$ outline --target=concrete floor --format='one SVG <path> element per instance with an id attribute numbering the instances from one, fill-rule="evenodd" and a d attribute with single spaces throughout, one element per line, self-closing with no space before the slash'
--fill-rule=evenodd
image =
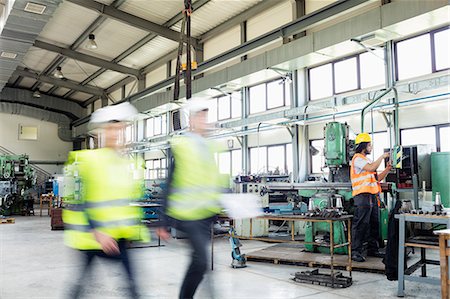
<path id="1" fill-rule="evenodd" d="M 79 261 L 76 253 L 63 245 L 63 231 L 50 231 L 50 221 L 48 217 L 30 216 L 32 217 L 16 217 L 16 224 L 0 226 L 0 299 L 35 298 L 66 298 L 68 287 L 79 271 Z M 345 298 L 395 298 L 397 283 L 386 280 L 384 275 L 354 272 L 354 284 L 348 289 L 334 289 L 313 285 L 295 283 L 290 280 L 291 274 L 307 268 L 292 266 L 249 262 L 246 269 L 233 269 L 229 267 L 231 259 L 228 239 L 218 239 L 215 243 L 215 269 L 208 279 L 209 283 L 203 282 L 195 298 L 303 298 L 307 299 L 320 298 L 332 299 Z M 184 271 L 189 260 L 189 250 L 183 240 L 171 240 L 166 246 L 157 248 L 132 249 L 132 253 L 141 294 L 143 298 L 176 298 Z M 128 298 L 121 280 L 123 274 L 119 265 L 97 261 L 86 298 Z M 408 298 L 440 298 L 439 286 L 406 282 L 406 294 Z M 247 252 L 271 245 L 255 241 L 243 241 L 243 251 Z M 438 266 L 433 266 L 430 271 L 434 276 L 438 274 Z"/>

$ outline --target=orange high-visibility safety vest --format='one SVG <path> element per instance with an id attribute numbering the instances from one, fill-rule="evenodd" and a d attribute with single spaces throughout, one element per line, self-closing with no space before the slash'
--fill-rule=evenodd
<path id="1" fill-rule="evenodd" d="M 351 167 L 350 174 L 352 186 L 352 195 L 355 196 L 362 193 L 378 194 L 381 190 L 380 191 L 380 186 L 376 178 L 376 172 L 370 172 L 363 170 L 359 175 L 355 171 L 354 162 L 357 157 L 367 160 L 369 159 L 363 154 L 357 153 L 352 159 L 351 163 Z"/>

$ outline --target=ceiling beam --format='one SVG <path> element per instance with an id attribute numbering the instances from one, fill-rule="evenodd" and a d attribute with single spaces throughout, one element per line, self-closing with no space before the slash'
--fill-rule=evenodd
<path id="1" fill-rule="evenodd" d="M 101 15 L 95 19 L 84 31 L 72 44 L 68 49 L 75 50 L 88 38 L 89 34 L 93 33 L 108 17 Z M 44 70 L 42 73 L 46 75 L 52 73 L 59 66 L 64 62 L 66 58 L 64 56 L 58 55 Z M 116 8 L 123 4 L 127 0 L 114 0 L 111 6 Z M 54 86 L 47 92 L 50 94 L 54 92 L 58 87 Z M 32 91 L 33 90 L 37 89 L 40 83 L 36 82 L 32 87 Z"/>
<path id="2" fill-rule="evenodd" d="M 113 59 L 112 62 L 117 63 L 133 53 L 140 48 L 158 36 L 158 35 L 151 33 L 142 39 Z M 163 24 L 164 27 L 170 27 L 176 24 L 184 18 L 184 15 L 181 11 L 174 16 Z M 95 79 L 106 71 L 105 69 L 100 69 L 80 83 L 84 85 Z M 193 3 L 193 10 L 194 12 L 199 9 L 206 4 L 212 0 L 198 0 Z M 119 84 L 124 80 L 128 82 L 126 84 L 133 81 L 135 80 L 132 77 L 130 82 L 129 78 L 124 78 L 126 79 L 121 80 L 109 87 L 106 91 L 108 93 L 111 88 L 115 87 L 118 82 Z M 64 95 L 64 98 L 69 97 L 75 92 L 71 91 Z M 142 72 L 146 72 L 144 68 Z M 86 102 L 91 100 L 89 98 Z M 123 86 L 122 84 L 118 87 Z M 90 103 L 86 104 L 89 105 Z"/>
<path id="3" fill-rule="evenodd" d="M 63 87 L 79 91 L 85 93 L 100 96 L 104 94 L 104 90 L 93 86 L 82 86 L 77 82 L 65 79 L 65 80 L 55 78 L 43 75 L 40 75 L 36 73 L 22 68 L 18 68 L 14 73 L 14 74 L 19 76 L 32 78 L 39 81 L 61 87 Z"/>
<path id="4" fill-rule="evenodd" d="M 344 1 L 339 1 L 326 6 L 316 11 L 299 18 L 278 28 L 266 33 L 247 42 L 222 53 L 198 65 L 197 69 L 193 73 L 194 76 L 206 71 L 232 59 L 239 57 L 268 44 L 275 41 L 280 38 L 285 37 L 292 36 L 305 30 L 312 25 L 322 21 L 369 1 L 370 0 L 348 0 Z M 143 90 L 125 99 L 132 102 L 147 96 L 152 93 L 158 90 L 171 85 L 174 81 L 174 76 L 173 76 Z M 167 59 L 163 59 L 166 63 Z"/>
<path id="5" fill-rule="evenodd" d="M 174 41 L 179 42 L 181 33 L 166 27 L 136 16 L 117 9 L 92 0 L 66 0 L 76 4 L 88 9 L 94 10 L 101 14 L 121 22 L 140 29 L 145 31 L 152 32 L 156 34 L 166 38 Z M 198 40 L 192 37 L 190 37 L 191 43 L 196 48 L 198 44 Z M 185 41 L 187 39 L 185 35 L 184 37 Z"/>
<path id="6" fill-rule="evenodd" d="M 57 53 L 69 58 L 103 68 L 115 71 L 126 74 L 129 74 L 138 77 L 140 74 L 139 70 L 131 68 L 121 65 L 99 58 L 81 53 L 75 51 L 67 48 L 63 48 L 49 43 L 38 40 L 34 41 L 34 46 L 38 48 Z"/>
<path id="7" fill-rule="evenodd" d="M 217 26 L 205 33 L 201 35 L 199 39 L 201 44 L 208 40 L 214 37 L 219 35 L 221 33 L 241 24 L 242 22 L 247 20 L 279 4 L 283 1 L 263 1 L 259 3 L 237 15 Z"/>

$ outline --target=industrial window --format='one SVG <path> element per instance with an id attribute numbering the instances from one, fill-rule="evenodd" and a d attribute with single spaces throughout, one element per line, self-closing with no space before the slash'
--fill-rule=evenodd
<path id="1" fill-rule="evenodd" d="M 240 150 L 235 150 L 231 151 L 231 175 L 235 176 L 241 173 L 242 171 L 242 150 L 238 149 Z"/>
<path id="2" fill-rule="evenodd" d="M 333 94 L 337 94 L 363 88 L 368 88 L 385 84 L 385 76 L 384 49 L 378 49 L 371 52 L 365 52 L 358 55 L 309 69 L 309 94 L 310 100 L 315 100 L 333 96 Z"/>
<path id="3" fill-rule="evenodd" d="M 384 53 L 383 49 L 379 49 L 372 52 L 368 52 L 364 53 L 359 56 L 360 66 L 360 78 L 361 88 L 366 88 L 385 84 L 385 72 Z"/>
<path id="4" fill-rule="evenodd" d="M 405 129 L 401 130 L 401 144 L 404 146 L 422 144 L 432 144 L 436 149 L 436 130 L 434 126 L 418 128 L 409 129 Z"/>
<path id="5" fill-rule="evenodd" d="M 267 148 L 268 152 L 267 154 L 268 160 L 268 169 L 269 173 L 280 174 L 285 173 L 286 163 L 286 155 L 285 146 L 283 145 L 280 145 L 276 146 L 271 146 Z"/>
<path id="6" fill-rule="evenodd" d="M 450 127 L 446 126 L 448 127 L 440 127 L 439 130 L 440 150 L 442 152 L 446 152 L 450 151 Z"/>
<path id="7" fill-rule="evenodd" d="M 311 173 L 316 174 L 321 173 L 324 171 L 322 169 L 324 165 L 324 142 L 323 138 L 318 140 L 311 140 L 310 143 L 310 150 L 309 150 L 311 157 L 310 155 L 311 163 Z"/>
<path id="8" fill-rule="evenodd" d="M 242 99 L 241 92 L 239 91 L 235 92 L 234 91 L 231 95 L 231 117 L 234 118 L 240 118 L 242 115 Z"/>
<path id="9" fill-rule="evenodd" d="M 223 152 L 218 154 L 218 162 L 219 172 L 222 174 L 230 174 L 231 172 L 231 153 L 229 152 Z"/>
<path id="10" fill-rule="evenodd" d="M 146 164 L 145 178 L 148 179 L 157 179 L 166 178 L 167 176 L 167 169 L 166 160 L 167 159 L 163 158 L 161 159 L 157 159 L 147 160 L 145 164 Z"/>
<path id="11" fill-rule="evenodd" d="M 290 92 L 285 91 L 290 89 L 290 80 L 277 79 L 277 80 L 272 81 L 254 86 L 249 89 L 250 114 L 260 113 L 268 110 L 285 106 L 290 103 Z"/>
<path id="12" fill-rule="evenodd" d="M 163 134 L 167 134 L 167 118 L 166 113 L 162 115 L 157 117 L 146 119 L 146 138 L 157 136 Z"/>
<path id="13" fill-rule="evenodd" d="M 212 99 L 214 100 L 209 101 L 208 110 L 208 122 L 211 123 L 217 122 L 218 118 L 217 114 L 218 110 L 217 103 L 217 99 Z"/>
<path id="14" fill-rule="evenodd" d="M 450 59 L 449 55 L 450 51 L 450 29 L 447 29 L 435 32 L 433 35 L 434 41 L 435 61 L 435 65 L 436 71 L 438 71 L 450 68 Z"/>
<path id="15" fill-rule="evenodd" d="M 154 136 L 154 119 L 152 118 L 148 118 L 150 119 L 146 119 L 146 138 Z"/>
<path id="16" fill-rule="evenodd" d="M 383 154 L 384 150 L 384 149 L 388 149 L 390 146 L 389 136 L 388 132 L 377 132 L 372 135 L 372 142 L 373 148 L 372 153 L 370 157 L 373 161 L 375 160 Z"/>
<path id="17" fill-rule="evenodd" d="M 167 126 L 167 115 L 165 114 L 164 113 L 161 117 L 161 123 L 162 121 L 161 128 L 162 134 L 166 134 L 168 133 Z"/>
<path id="18" fill-rule="evenodd" d="M 284 81 L 282 80 L 277 80 L 271 82 L 267 84 L 267 109 L 271 109 L 284 106 L 285 105 L 284 100 Z"/>
<path id="19" fill-rule="evenodd" d="M 280 144 L 278 145 L 263 146 L 258 148 L 250 148 L 250 169 L 252 174 L 265 173 L 273 173 L 278 170 L 279 174 L 287 174 L 291 172 L 293 168 L 292 155 L 292 144 Z"/>
<path id="20" fill-rule="evenodd" d="M 261 84 L 256 86 L 250 87 L 250 114 L 258 113 L 261 112 L 265 111 L 266 107 L 266 86 L 265 84 Z"/>
<path id="21" fill-rule="evenodd" d="M 332 64 L 330 63 L 322 66 L 316 67 L 309 70 L 310 97 L 311 100 L 314 100 L 331 96 L 333 95 L 333 87 L 332 68 Z"/>
<path id="22" fill-rule="evenodd" d="M 162 133 L 162 117 L 155 117 L 154 120 L 154 134 L 155 136 L 163 134 Z"/>
<path id="23" fill-rule="evenodd" d="M 257 148 L 251 148 L 250 151 L 250 169 L 252 174 L 266 173 L 267 165 L 267 147 L 261 147 Z"/>
<path id="24" fill-rule="evenodd" d="M 357 58 L 353 57 L 340 61 L 334 63 L 334 73 L 335 93 L 340 93 L 353 90 L 358 89 L 358 81 Z"/>
<path id="25" fill-rule="evenodd" d="M 222 120 L 231 118 L 231 100 L 230 96 L 226 95 L 228 96 L 224 96 L 217 98 L 217 99 L 218 105 L 217 103 L 218 111 L 218 120 Z"/>
<path id="26" fill-rule="evenodd" d="M 239 174 L 241 172 L 242 166 L 241 168 L 242 158 L 242 152 L 239 148 L 238 150 L 234 150 L 220 153 L 217 156 L 217 161 L 219 169 L 220 174 L 226 174 L 234 176 Z"/>
<path id="27" fill-rule="evenodd" d="M 397 51 L 397 58 L 398 80 L 406 79 L 432 73 L 431 50 L 430 34 L 423 35 L 399 42 L 396 45 Z"/>
<path id="28" fill-rule="evenodd" d="M 133 127 L 134 126 L 130 125 L 125 128 L 125 143 L 130 143 L 133 139 Z"/>

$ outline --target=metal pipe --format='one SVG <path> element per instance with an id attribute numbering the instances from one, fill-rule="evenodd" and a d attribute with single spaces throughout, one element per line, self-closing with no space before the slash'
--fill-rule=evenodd
<path id="1" fill-rule="evenodd" d="M 397 99 L 394 101 L 398 103 L 398 94 L 395 87 L 391 87 L 378 96 L 363 108 L 361 112 L 361 132 L 364 132 L 364 119 L 366 114 L 368 110 L 372 110 L 375 105 L 387 94 L 393 90 L 395 90 L 395 98 Z"/>

